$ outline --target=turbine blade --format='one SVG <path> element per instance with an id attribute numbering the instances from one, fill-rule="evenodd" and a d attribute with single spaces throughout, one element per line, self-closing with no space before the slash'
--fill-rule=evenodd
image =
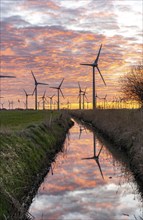
<path id="1" fill-rule="evenodd" d="M 63 97 L 64 99 L 64 97 L 63 93 L 61 89 L 59 89 Z"/>
<path id="2" fill-rule="evenodd" d="M 88 66 L 93 66 L 93 64 L 89 64 L 83 63 L 79 65 L 83 65 Z"/>
<path id="3" fill-rule="evenodd" d="M 14 76 L 10 76 L 0 75 L 0 78 L 17 78 Z"/>
<path id="4" fill-rule="evenodd" d="M 106 87 L 105 79 L 104 81 L 104 79 L 98 67 L 99 66 L 96 67 L 103 81 Z"/>
<path id="5" fill-rule="evenodd" d="M 97 56 L 97 58 L 96 58 L 94 63 L 98 63 L 98 58 L 99 60 L 100 52 L 102 47 L 102 43 L 101 45 Z"/>
<path id="6" fill-rule="evenodd" d="M 81 92 L 81 87 L 79 82 L 78 83 L 79 89 Z"/>
<path id="7" fill-rule="evenodd" d="M 36 89 L 36 85 L 35 87 L 32 94 L 33 95 Z"/>
<path id="8" fill-rule="evenodd" d="M 46 83 L 37 82 L 37 84 L 44 85 L 49 85 Z"/>
<path id="9" fill-rule="evenodd" d="M 35 83 L 37 83 L 37 81 L 32 70 L 31 71 L 32 75 L 34 79 Z"/>
<path id="10" fill-rule="evenodd" d="M 57 87 L 51 87 L 49 88 L 58 89 L 58 87 Z"/>
<path id="11" fill-rule="evenodd" d="M 83 160 L 87 160 L 94 159 L 94 157 L 91 157 L 87 158 L 80 158 Z"/>
<path id="12" fill-rule="evenodd" d="M 86 95 L 87 94 L 84 95 L 87 101 L 88 101 L 88 99 Z"/>
<path id="13" fill-rule="evenodd" d="M 102 178 L 104 179 L 104 178 L 100 164 L 98 159 L 96 159 L 96 162 L 99 168 Z"/>
<path id="14" fill-rule="evenodd" d="M 97 157 L 99 157 L 101 152 L 103 148 L 103 144 L 99 152 Z"/>
<path id="15" fill-rule="evenodd" d="M 45 100 L 48 104 L 48 101 L 46 97 L 45 96 Z"/>
<path id="16" fill-rule="evenodd" d="M 64 78 L 63 78 L 59 86 L 59 88 L 60 88 L 64 80 Z"/>
<path id="17" fill-rule="evenodd" d="M 22 90 L 24 91 L 26 95 L 28 95 L 25 89 Z"/>
<path id="18" fill-rule="evenodd" d="M 45 98 L 46 91 L 45 89 L 43 96 Z"/>

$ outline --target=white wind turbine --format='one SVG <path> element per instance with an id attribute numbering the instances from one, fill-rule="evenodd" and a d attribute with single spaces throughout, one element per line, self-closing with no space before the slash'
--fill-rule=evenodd
<path id="1" fill-rule="evenodd" d="M 62 93 L 61 87 L 64 80 L 64 77 L 58 87 L 51 87 L 49 88 L 57 89 L 57 98 L 58 96 L 57 104 L 57 108 L 59 111 L 60 107 L 60 92 L 64 99 L 63 91 Z"/>
<path id="2" fill-rule="evenodd" d="M 46 83 L 42 83 L 37 81 L 35 77 L 33 71 L 32 73 L 32 69 L 31 72 L 34 79 L 35 85 L 35 87 L 33 93 L 33 95 L 35 91 L 35 110 L 37 110 L 37 103 L 38 105 L 37 100 L 37 94 L 38 96 L 37 91 L 37 86 L 40 85 L 49 85 Z"/>
<path id="3" fill-rule="evenodd" d="M 106 85 L 105 81 L 102 75 L 98 66 L 98 62 L 100 54 L 101 49 L 102 47 L 102 43 L 98 52 L 98 54 L 94 62 L 90 64 L 84 63 L 83 63 L 79 65 L 91 66 L 93 69 L 93 109 L 96 109 L 96 99 L 95 90 L 96 92 L 95 87 L 95 67 L 97 69 L 105 85 Z"/>

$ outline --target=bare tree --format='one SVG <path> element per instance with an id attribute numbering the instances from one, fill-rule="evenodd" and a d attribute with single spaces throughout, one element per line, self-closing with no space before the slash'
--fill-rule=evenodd
<path id="1" fill-rule="evenodd" d="M 134 100 L 140 103 L 142 108 L 143 108 L 143 65 L 140 64 L 132 67 L 130 72 L 124 75 L 121 80 L 122 84 L 122 91 L 126 99 L 127 98 L 133 100 Z"/>

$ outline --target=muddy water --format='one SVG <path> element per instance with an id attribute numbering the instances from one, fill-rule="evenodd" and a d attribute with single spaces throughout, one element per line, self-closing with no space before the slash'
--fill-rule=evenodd
<path id="1" fill-rule="evenodd" d="M 133 181 L 133 177 L 129 171 L 123 168 L 122 164 L 116 161 L 106 148 L 91 131 L 87 130 L 75 123 L 75 125 L 71 128 L 69 137 L 67 137 L 64 147 L 64 151 L 58 155 L 54 164 L 52 164 L 51 172 L 48 173 L 40 187 L 30 207 L 29 211 L 35 220 L 127 220 L 140 220 L 142 216 L 142 205 L 140 201 L 140 197 L 137 192 L 136 185 Z"/>

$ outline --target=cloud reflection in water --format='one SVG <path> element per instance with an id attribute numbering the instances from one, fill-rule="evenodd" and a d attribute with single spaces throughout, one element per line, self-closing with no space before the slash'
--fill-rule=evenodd
<path id="1" fill-rule="evenodd" d="M 107 154 L 108 154 L 105 146 L 100 156 L 101 160 L 100 164 L 102 168 L 102 172 L 104 173 L 104 180 L 103 180 L 97 164 L 92 160 L 85 161 L 80 158 L 89 157 L 93 155 L 92 133 L 88 131 L 81 134 L 81 139 L 79 139 L 79 128 L 77 124 L 71 129 L 70 144 L 67 150 L 67 156 L 62 159 L 62 154 L 59 155 L 54 170 L 54 175 L 48 174 L 38 191 L 38 193 L 31 206 L 29 211 L 35 218 L 37 220 L 43 219 L 58 220 L 94 220 L 92 219 L 101 220 L 119 220 L 134 219 L 134 215 L 137 217 L 141 213 L 139 201 L 135 198 L 133 190 L 133 183 L 129 183 L 122 179 L 121 167 L 114 168 L 109 159 L 108 161 Z M 98 152 L 102 145 L 97 140 L 96 146 Z"/>

